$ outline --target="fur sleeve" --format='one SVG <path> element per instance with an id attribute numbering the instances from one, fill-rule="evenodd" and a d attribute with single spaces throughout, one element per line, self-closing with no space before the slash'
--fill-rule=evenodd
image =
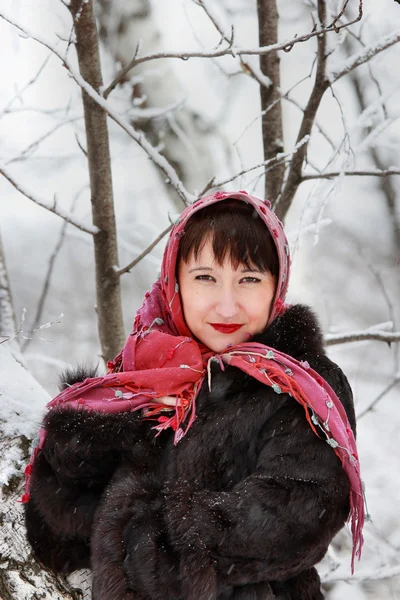
<path id="1" fill-rule="evenodd" d="M 106 415 L 92 412 L 67 409 L 54 409 L 46 415 L 44 425 L 47 431 L 45 443 L 33 466 L 31 481 L 31 498 L 26 508 L 25 515 L 28 539 L 37 557 L 42 563 L 56 571 L 68 572 L 88 565 L 90 540 L 93 517 L 104 489 L 123 457 L 124 461 L 137 461 L 145 467 L 151 453 L 143 442 L 142 434 L 138 432 L 137 417 L 130 414 Z"/>

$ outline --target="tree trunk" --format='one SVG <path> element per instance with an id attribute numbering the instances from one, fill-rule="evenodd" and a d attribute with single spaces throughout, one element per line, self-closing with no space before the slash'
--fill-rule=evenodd
<path id="1" fill-rule="evenodd" d="M 120 283 L 120 279 L 115 273 L 115 269 L 118 265 L 118 253 L 113 196 L 109 141 L 106 112 L 83 91 L 83 99 L 87 145 L 87 150 L 90 179 L 93 222 L 100 229 L 99 233 L 94 235 L 98 328 L 103 357 L 106 360 L 113 358 L 120 351 L 125 338 L 123 322 Z M 97 30 L 93 7 L 93 0 L 71 0 L 70 8 L 74 21 L 76 37 L 76 44 L 80 73 L 84 78 L 98 93 L 103 83 L 101 70 Z"/>
<path id="2" fill-rule="evenodd" d="M 260 56 L 260 66 L 262 73 L 272 82 L 269 86 L 261 85 L 260 89 L 262 116 L 262 132 L 264 160 L 269 160 L 284 151 L 282 120 L 282 109 L 280 95 L 280 59 L 276 51 Z M 278 32 L 279 16 L 277 6 L 277 0 L 257 0 L 259 31 L 259 46 L 267 46 L 278 42 Z M 265 197 L 271 201 L 274 206 L 282 188 L 285 166 L 278 165 L 266 174 L 265 185 Z"/>

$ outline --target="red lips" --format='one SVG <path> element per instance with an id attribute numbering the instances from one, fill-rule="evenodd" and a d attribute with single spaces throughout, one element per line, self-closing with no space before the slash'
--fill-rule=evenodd
<path id="1" fill-rule="evenodd" d="M 230 334 L 235 332 L 239 330 L 243 325 L 241 324 L 228 324 L 210 323 L 211 326 L 218 331 L 225 334 Z"/>

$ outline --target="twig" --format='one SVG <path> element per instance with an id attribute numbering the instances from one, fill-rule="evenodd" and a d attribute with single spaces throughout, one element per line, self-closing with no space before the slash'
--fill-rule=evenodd
<path id="1" fill-rule="evenodd" d="M 155 149 L 142 132 L 137 132 L 128 122 L 121 118 L 115 109 L 98 93 L 88 84 L 75 67 L 71 65 L 59 50 L 37 34 L 33 35 L 28 32 L 11 18 L 4 15 L 4 12 L 0 12 L 0 17 L 15 27 L 27 37 L 29 37 L 45 47 L 58 57 L 71 76 L 75 81 L 109 116 L 113 120 L 140 146 L 165 175 L 167 182 L 172 185 L 183 202 L 185 206 L 195 200 L 195 197 L 186 190 L 176 171 L 168 161 Z"/>
<path id="2" fill-rule="evenodd" d="M 372 401 L 370 405 L 357 414 L 357 422 L 369 412 L 373 410 L 380 401 L 398 384 L 400 383 L 400 378 L 396 377 L 391 383 L 387 385 L 381 393 Z"/>
<path id="3" fill-rule="evenodd" d="M 336 24 L 341 18 L 344 14 L 346 10 L 349 0 L 345 0 L 344 4 L 341 10 L 337 16 L 336 16 L 331 25 L 331 26 L 335 26 Z M 360 18 L 361 20 L 362 14 L 362 0 L 361 0 L 359 6 L 359 11 L 361 11 L 361 15 Z"/>
<path id="4" fill-rule="evenodd" d="M 306 138 L 297 143 L 291 152 L 283 153 L 278 154 L 272 158 L 264 161 L 252 167 L 243 170 L 231 177 L 222 181 L 217 182 L 213 182 L 212 188 L 219 188 L 233 181 L 237 178 L 259 168 L 265 167 L 264 173 L 268 172 L 277 166 L 283 164 L 288 161 L 292 160 L 293 157 L 302 145 L 308 143 L 308 138 Z"/>
<path id="5" fill-rule="evenodd" d="M 325 344 L 328 346 L 346 343 L 370 340 L 385 342 L 389 344 L 393 342 L 400 342 L 400 332 L 375 331 L 370 329 L 371 330 L 358 331 L 342 334 L 328 334 L 325 338 Z"/>
<path id="6" fill-rule="evenodd" d="M 322 127 L 320 123 L 315 118 L 314 125 L 319 132 L 325 139 L 329 144 L 333 151 L 335 148 L 335 144 L 327 133 Z M 286 94 L 280 97 L 293 105 L 304 113 L 304 109 L 298 101 L 293 98 L 290 97 Z"/>
<path id="7" fill-rule="evenodd" d="M 35 330 L 42 319 L 42 315 L 45 303 L 48 293 L 56 259 L 58 256 L 64 241 L 67 229 L 68 222 L 64 220 L 60 232 L 60 234 L 55 247 L 50 257 L 42 291 L 37 305 L 36 314 L 32 325 L 32 329 Z M 74 197 L 71 208 L 71 214 L 73 213 L 77 201 L 82 192 L 87 189 L 87 185 Z M 33 338 L 27 338 L 22 345 L 22 351 L 25 351 Z"/>
<path id="8" fill-rule="evenodd" d="M 10 109 L 10 108 L 16 99 L 20 98 L 27 89 L 36 82 L 41 74 L 48 63 L 50 59 L 50 55 L 48 55 L 36 73 L 27 83 L 23 88 L 16 93 L 14 97 L 9 100 L 5 106 L 0 112 L 0 120 Z"/>
<path id="9" fill-rule="evenodd" d="M 230 34 L 226 32 L 223 24 L 219 20 L 210 3 L 206 0 L 195 0 L 195 3 L 202 8 L 221 36 L 221 41 L 227 41 L 231 48 L 237 48 L 237 46 L 234 42 L 234 31 L 232 26 Z M 260 86 L 267 87 L 271 86 L 272 84 L 271 80 L 261 72 L 257 65 L 252 65 L 241 57 L 239 57 L 241 65 L 242 71 L 246 74 L 250 76 L 258 82 Z"/>
<path id="10" fill-rule="evenodd" d="M 107 97 L 110 93 L 125 77 L 130 70 L 142 63 L 164 58 L 174 58 L 183 60 L 187 60 L 191 58 L 214 58 L 228 55 L 233 57 L 247 55 L 262 55 L 281 50 L 289 52 L 296 44 L 307 41 L 312 38 L 318 36 L 318 38 L 322 35 L 333 31 L 337 33 L 341 29 L 349 26 L 359 21 L 361 17 L 358 17 L 338 27 L 336 25 L 313 31 L 308 34 L 296 37 L 284 42 L 270 45 L 265 47 L 241 48 L 237 47 L 233 48 L 230 44 L 224 48 L 198 51 L 184 50 L 172 52 L 159 52 L 146 55 L 139 57 L 135 56 L 120 72 L 105 90 L 103 96 Z"/>
<path id="11" fill-rule="evenodd" d="M 74 122 L 82 119 L 82 116 L 70 118 L 58 123 L 54 126 L 48 131 L 42 135 L 36 140 L 27 146 L 24 150 L 14 157 L 6 161 L 5 165 L 7 165 L 24 160 L 30 153 L 35 151 L 39 146 L 43 142 L 59 129 L 64 126 Z"/>
<path id="12" fill-rule="evenodd" d="M 342 77 L 346 75 L 359 66 L 369 61 L 369 60 L 400 41 L 400 32 L 398 29 L 380 40 L 374 45 L 364 49 L 359 53 L 349 57 L 342 65 L 340 69 L 331 72 L 326 75 L 331 84 L 337 81 Z"/>
<path id="13" fill-rule="evenodd" d="M 371 103 L 366 101 L 365 92 L 361 84 L 359 72 L 356 70 L 351 73 L 350 80 L 354 86 L 354 91 L 360 107 L 361 115 L 357 120 L 362 122 L 363 120 L 377 104 L 381 104 L 383 112 L 383 122 L 388 119 L 388 115 L 385 105 L 385 101 L 389 95 L 382 94 L 379 84 L 376 78 L 372 74 L 371 78 L 378 90 L 378 100 Z M 396 253 L 400 253 L 400 225 L 397 213 L 397 192 L 395 183 L 390 177 L 384 179 L 381 187 L 386 201 L 390 216 L 392 227 Z M 375 164 L 381 171 L 388 167 L 388 161 L 384 159 L 379 150 L 374 144 L 369 143 L 368 149 Z M 367 127 L 367 139 L 370 143 L 373 128 L 370 124 L 371 118 L 369 123 L 364 123 Z M 352 50 L 349 40 L 345 40 L 345 47 L 350 55 Z M 370 73 L 372 73 L 372 67 L 367 63 Z"/>
<path id="14" fill-rule="evenodd" d="M 87 159 L 87 151 L 81 143 L 79 139 L 78 135 L 75 131 L 75 137 L 77 144 L 79 148 L 82 152 Z"/>
<path id="15" fill-rule="evenodd" d="M 346 171 L 335 171 L 326 173 L 310 174 L 304 174 L 300 180 L 305 181 L 316 179 L 331 179 L 342 175 L 347 176 L 371 176 L 384 177 L 392 175 L 400 175 L 400 169 L 393 167 L 391 167 L 385 170 L 375 169 L 362 170 Z"/>
<path id="16" fill-rule="evenodd" d="M 14 178 L 4 166 L 0 164 L 0 172 L 13 186 L 16 189 L 27 198 L 49 211 L 57 215 L 84 232 L 94 235 L 98 233 L 99 229 L 93 225 L 88 225 L 78 219 L 70 213 L 59 207 L 55 206 L 55 203 L 50 203 L 37 197 L 34 193 L 26 189 L 25 186 L 15 180 Z"/>
<path id="17" fill-rule="evenodd" d="M 116 275 L 120 276 L 128 272 L 142 260 L 146 255 L 150 253 L 153 248 L 172 230 L 173 224 L 171 224 L 159 234 L 155 240 L 137 257 L 126 266 L 120 269 L 115 269 Z"/>
<path id="18" fill-rule="evenodd" d="M 27 310 L 24 307 L 19 327 L 19 328 L 15 333 L 7 335 L 0 335 L 1 340 L 0 341 L 0 345 L 14 339 L 18 338 L 21 334 L 27 334 L 27 333 L 31 334 L 37 331 L 46 329 L 50 327 L 55 324 L 61 323 L 61 320 L 65 314 L 61 313 L 54 321 L 48 322 L 39 326 L 33 329 L 27 330 L 23 330 L 23 324 L 25 320 Z M 27 337 L 24 335 L 21 336 L 24 340 Z M 44 338 L 39 338 L 45 341 L 49 341 Z"/>

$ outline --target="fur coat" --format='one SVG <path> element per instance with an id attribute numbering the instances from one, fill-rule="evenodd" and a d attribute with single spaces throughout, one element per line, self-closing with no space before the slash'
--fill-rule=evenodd
<path id="1" fill-rule="evenodd" d="M 197 417 L 189 433 L 174 447 L 171 430 L 155 437 L 151 421 L 143 420 L 139 413 L 106 414 L 62 408 L 54 408 L 45 417 L 47 436 L 44 448 L 35 461 L 31 483 L 31 500 L 26 506 L 26 522 L 29 540 L 38 559 L 56 572 L 68 572 L 91 565 L 94 575 L 93 600 L 317 600 L 323 599 L 315 564 L 322 559 L 334 535 L 343 527 L 349 513 L 349 484 L 339 459 L 328 444 L 316 436 L 307 422 L 303 408 L 287 394 L 279 395 L 238 369 L 227 366 L 223 373 L 218 365 L 213 365 L 211 392 L 205 384 L 197 399 Z M 332 387 L 342 402 L 354 432 L 355 420 L 351 389 L 342 371 L 325 355 L 321 332 L 315 316 L 308 308 L 295 304 L 253 339 L 310 364 Z M 81 373 L 65 382 L 70 384 L 86 374 Z"/>

